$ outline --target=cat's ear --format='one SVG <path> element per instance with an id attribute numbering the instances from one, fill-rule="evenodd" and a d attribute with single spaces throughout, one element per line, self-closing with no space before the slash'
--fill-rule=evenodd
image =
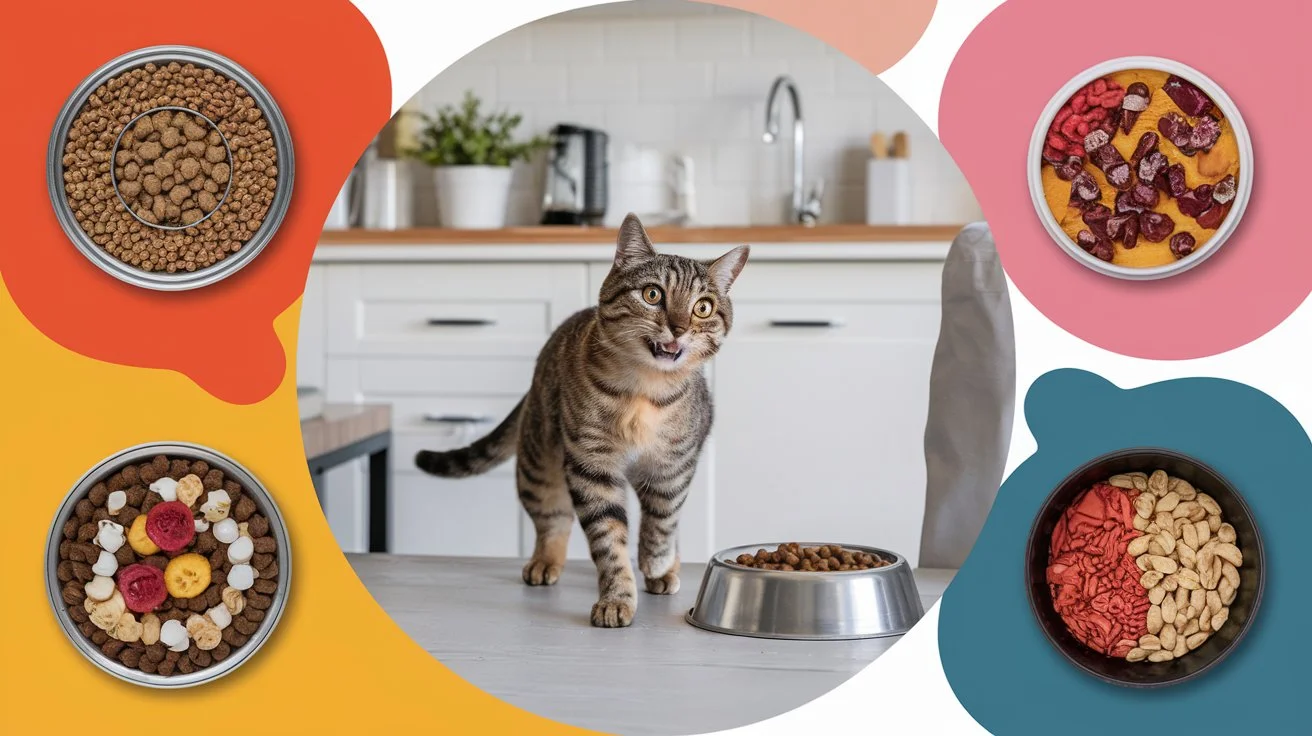
<path id="1" fill-rule="evenodd" d="M 747 262 L 750 250 L 748 244 L 736 247 L 709 264 L 708 272 L 718 291 L 722 293 L 727 293 Z"/>
<path id="2" fill-rule="evenodd" d="M 646 232 L 637 216 L 630 212 L 624 219 L 619 229 L 614 264 L 616 268 L 622 269 L 655 256 L 656 252 Z"/>

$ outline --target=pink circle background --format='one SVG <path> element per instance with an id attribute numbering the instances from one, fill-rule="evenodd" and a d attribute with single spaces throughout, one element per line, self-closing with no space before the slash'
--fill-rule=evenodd
<path id="1" fill-rule="evenodd" d="M 1262 12 L 1238 12 L 1234 3 L 1211 0 L 1161 4 L 1132 0 L 1105 0 L 1095 5 L 1056 3 L 1045 0 L 1008 0 L 974 30 L 950 66 L 940 106 L 940 137 L 969 181 L 994 232 L 1004 268 L 1028 300 L 1057 325 L 1092 344 L 1122 354 L 1149 359 L 1189 359 L 1221 353 L 1252 341 L 1282 322 L 1312 292 L 1312 247 L 1299 215 L 1308 209 L 1309 164 L 1307 84 L 1294 60 L 1307 24 L 1298 3 L 1262 3 Z M 1031 133 L 1047 102 L 1066 82 L 1087 68 L 1112 58 L 1147 54 L 1175 60 L 1204 72 L 1232 96 L 1253 138 L 1255 169 L 1252 198 L 1235 232 L 1213 257 L 1188 272 L 1158 281 L 1131 282 L 1096 273 L 1072 259 L 1052 240 L 1037 217 L 1028 192 L 1026 162 Z"/>

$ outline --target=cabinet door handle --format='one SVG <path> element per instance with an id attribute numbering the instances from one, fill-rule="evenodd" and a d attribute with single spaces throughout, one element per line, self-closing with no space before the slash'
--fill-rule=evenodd
<path id="1" fill-rule="evenodd" d="M 429 318 L 426 323 L 430 326 L 444 326 L 467 327 L 491 326 L 496 324 L 495 320 L 482 318 Z"/>
<path id="2" fill-rule="evenodd" d="M 423 420 L 428 423 L 455 424 L 473 424 L 486 423 L 492 421 L 491 416 L 465 415 L 445 415 L 425 414 Z"/>
<path id="3" fill-rule="evenodd" d="M 841 326 L 841 323 L 835 320 L 826 319 L 810 320 L 783 320 L 778 319 L 769 321 L 770 326 L 780 328 L 833 328 Z"/>

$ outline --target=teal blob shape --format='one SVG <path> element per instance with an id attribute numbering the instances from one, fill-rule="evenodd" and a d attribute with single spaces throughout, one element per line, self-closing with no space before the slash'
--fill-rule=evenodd
<path id="1" fill-rule="evenodd" d="M 1312 609 L 1312 527 L 1312 443 L 1298 421 L 1278 401 L 1248 385 L 1214 378 L 1176 379 L 1125 391 L 1092 373 L 1064 368 L 1041 376 L 1025 395 L 1024 414 L 1039 448 L 1003 484 L 974 549 L 942 598 L 938 631 L 941 662 L 956 697 L 977 722 L 998 736 L 1036 734 L 1105 735 L 1109 729 L 1165 728 L 1184 733 L 1235 733 L 1312 734 L 1304 703 L 1312 639 L 1306 622 Z M 1024 586 L 1025 548 L 1031 524 L 1048 494 L 1075 468 L 1106 452 L 1141 446 L 1170 448 L 1199 459 L 1230 480 L 1245 498 L 1261 531 L 1266 555 L 1266 588 L 1251 629 L 1226 659 L 1195 680 L 1165 688 L 1140 690 L 1107 684 L 1076 669 L 1045 639 L 1029 607 Z"/>

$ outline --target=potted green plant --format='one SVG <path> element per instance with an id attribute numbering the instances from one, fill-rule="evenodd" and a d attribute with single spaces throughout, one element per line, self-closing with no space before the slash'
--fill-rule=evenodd
<path id="1" fill-rule="evenodd" d="M 468 90 L 460 104 L 443 106 L 435 115 L 420 115 L 424 123 L 416 135 L 417 145 L 404 151 L 407 155 L 434 167 L 440 217 L 443 226 L 466 229 L 494 229 L 504 227 L 511 183 L 511 165 L 530 156 L 548 144 L 541 136 L 516 143 L 513 134 L 522 121 L 521 115 L 504 112 L 485 114 L 481 111 L 481 100 Z"/>

